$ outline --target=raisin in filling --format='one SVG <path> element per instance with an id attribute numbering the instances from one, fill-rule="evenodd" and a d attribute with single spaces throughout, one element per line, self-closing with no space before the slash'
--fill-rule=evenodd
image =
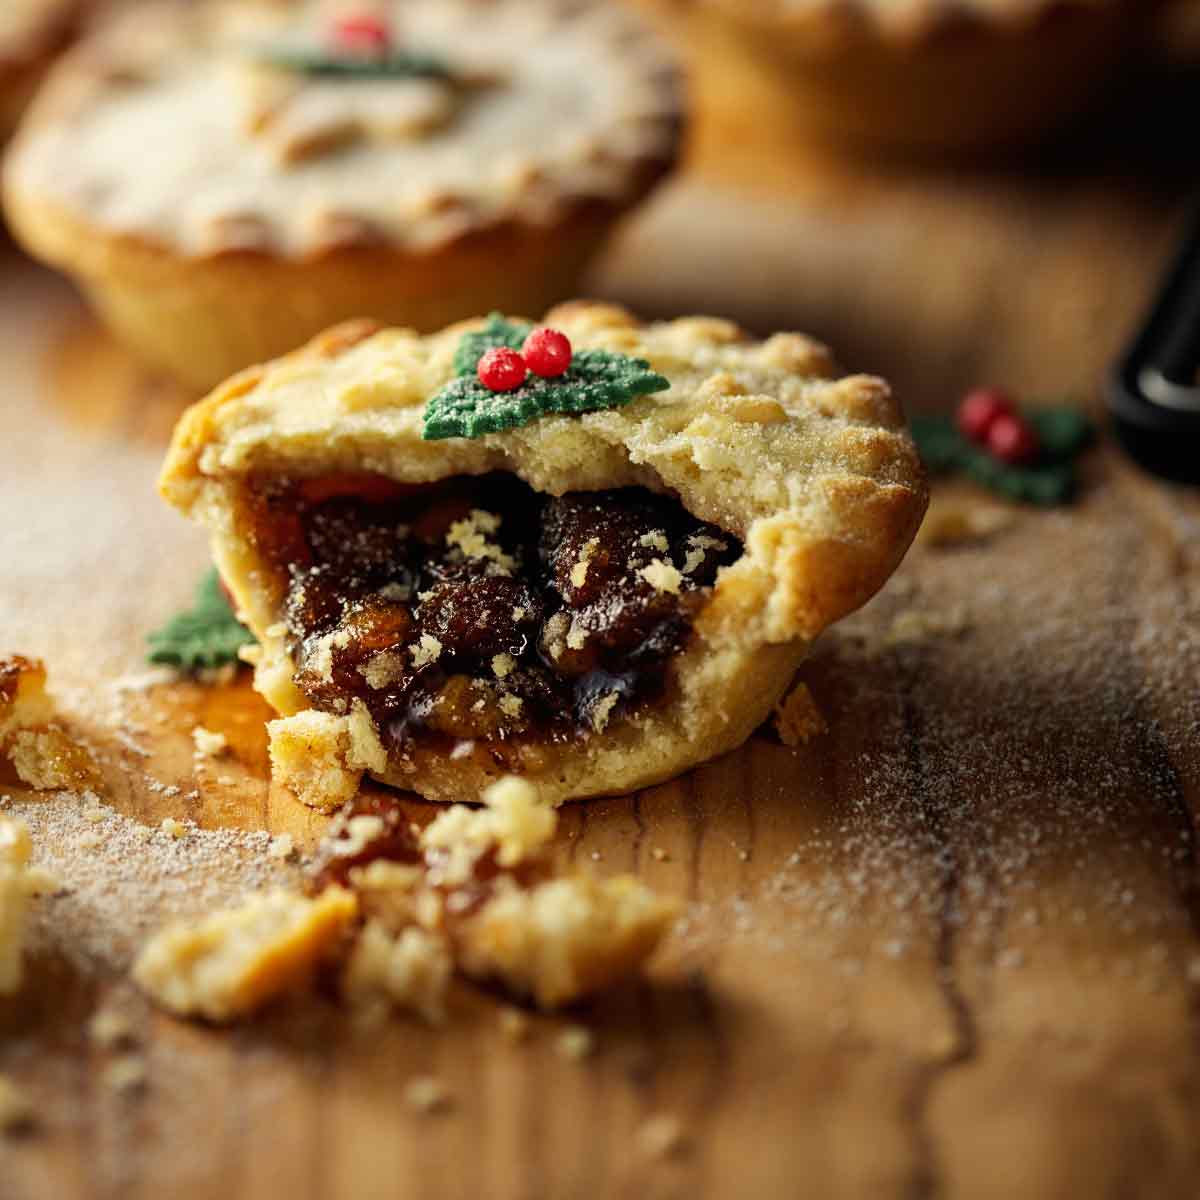
<path id="1" fill-rule="evenodd" d="M 260 551 L 287 578 L 284 614 L 299 687 L 319 710 L 346 712 L 355 700 L 364 702 L 390 750 L 424 744 L 482 740 L 495 752 L 602 731 L 613 718 L 652 704 L 665 693 L 670 659 L 683 648 L 719 569 L 741 554 L 737 539 L 688 515 L 676 500 L 636 488 L 546 498 L 513 477 L 499 474 L 419 486 L 402 486 L 372 475 L 265 485 L 252 490 L 247 517 Z"/>

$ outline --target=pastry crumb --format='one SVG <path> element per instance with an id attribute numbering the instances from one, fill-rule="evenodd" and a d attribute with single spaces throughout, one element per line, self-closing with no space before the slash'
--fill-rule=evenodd
<path id="1" fill-rule="evenodd" d="M 828 732 L 828 726 L 815 701 L 807 684 L 798 681 L 787 696 L 775 709 L 774 718 L 775 728 L 783 744 L 790 747 L 798 747 L 804 745 L 813 738 Z"/>
<path id="2" fill-rule="evenodd" d="M 591 1030 L 583 1026 L 575 1025 L 565 1028 L 555 1041 L 555 1049 L 560 1056 L 569 1060 L 579 1061 L 592 1055 L 596 1048 L 596 1039 Z"/>
<path id="3" fill-rule="evenodd" d="M 87 1022 L 87 1037 L 92 1044 L 104 1049 L 111 1049 L 135 1044 L 137 1040 L 134 1025 L 127 1014 L 111 1007 L 98 1009 Z"/>
<path id="4" fill-rule="evenodd" d="M 917 609 L 908 609 L 896 614 L 884 636 L 884 647 L 892 647 L 920 644 L 933 638 L 960 636 L 969 629 L 969 622 L 962 607 L 955 607 L 942 612 Z"/>
<path id="5" fill-rule="evenodd" d="M 145 1060 L 138 1054 L 123 1054 L 107 1064 L 102 1073 L 102 1083 L 105 1088 L 116 1093 L 130 1094 L 142 1090 L 146 1084 L 147 1074 Z"/>
<path id="6" fill-rule="evenodd" d="M 520 715 L 523 709 L 523 701 L 521 697 L 511 693 L 506 693 L 500 697 L 498 703 L 501 710 L 508 716 L 514 718 Z"/>
<path id="7" fill-rule="evenodd" d="M 192 730 L 192 737 L 197 757 L 204 758 L 218 758 L 224 755 L 229 749 L 227 738 L 224 734 L 210 730 L 198 724 Z"/>
<path id="8" fill-rule="evenodd" d="M 283 890 L 251 896 L 240 908 L 212 913 L 194 922 L 173 922 L 149 940 L 134 963 L 133 978 L 151 998 L 168 1010 L 182 1016 L 202 1016 L 218 1023 L 251 1013 L 308 976 L 356 918 L 359 907 L 353 894 L 333 886 L 312 899 Z"/>
<path id="9" fill-rule="evenodd" d="M 676 594 L 680 592 L 682 580 L 682 574 L 674 565 L 660 558 L 654 558 L 647 566 L 643 567 L 639 573 L 656 591 Z"/>
<path id="10" fill-rule="evenodd" d="M 160 827 L 162 831 L 172 838 L 179 839 L 186 837 L 189 831 L 188 826 L 176 819 L 171 817 L 167 817 L 162 820 Z"/>
<path id="11" fill-rule="evenodd" d="M 637 1139 L 639 1148 L 646 1158 L 661 1160 L 679 1156 L 687 1150 L 689 1141 L 682 1122 L 676 1116 L 669 1114 L 656 1114 L 647 1118 L 638 1130 Z"/>
<path id="12" fill-rule="evenodd" d="M 430 1025 L 442 1025 L 446 1019 L 445 998 L 453 968 L 449 946 L 443 937 L 415 927 L 406 928 L 394 938 L 379 921 L 368 921 L 359 937 L 342 976 L 342 992 L 355 1011 L 360 1023 L 370 1025 L 380 1022 L 393 1008 L 415 1013 Z"/>
<path id="13" fill-rule="evenodd" d="M 581 588 L 585 585 L 591 559 L 599 547 L 599 539 L 593 536 L 585 542 L 581 550 L 580 555 L 570 571 L 570 582 L 574 588 Z"/>
<path id="14" fill-rule="evenodd" d="M 528 1038 L 532 1031 L 532 1023 L 528 1015 L 519 1009 L 509 1007 L 505 1007 L 500 1010 L 499 1017 L 499 1026 L 505 1037 L 512 1041 L 522 1041 Z"/>
<path id="15" fill-rule="evenodd" d="M 938 548 L 983 541 L 1012 526 L 1019 518 L 1012 508 L 935 498 L 930 507 L 918 532 L 917 541 L 926 546 Z"/>
<path id="16" fill-rule="evenodd" d="M 414 667 L 420 668 L 436 661 L 442 653 L 443 645 L 439 639 L 428 633 L 423 633 L 417 644 L 409 648 L 410 654 Z"/>
<path id="17" fill-rule="evenodd" d="M 267 848 L 268 857 L 278 860 L 286 860 L 292 858 L 296 853 L 293 836 L 287 833 L 282 833 L 272 837 Z"/>
<path id="18" fill-rule="evenodd" d="M 642 547 L 657 550 L 663 553 L 669 552 L 670 546 L 664 530 L 652 530 L 639 537 L 638 544 Z"/>
<path id="19" fill-rule="evenodd" d="M 492 670 L 497 679 L 504 679 L 517 667 L 516 659 L 510 653 L 501 653 L 494 656 L 491 661 Z"/>
<path id="20" fill-rule="evenodd" d="M 426 1115 L 448 1112 L 453 1106 L 453 1099 L 449 1091 L 443 1083 L 434 1076 L 421 1076 L 409 1080 L 404 1089 L 404 1100 L 407 1106 L 415 1112 Z"/>
<path id="21" fill-rule="evenodd" d="M 619 699 L 618 692 L 610 691 L 600 698 L 595 704 L 592 711 L 591 722 L 593 730 L 598 733 L 603 732 L 610 720 L 611 714 Z"/>

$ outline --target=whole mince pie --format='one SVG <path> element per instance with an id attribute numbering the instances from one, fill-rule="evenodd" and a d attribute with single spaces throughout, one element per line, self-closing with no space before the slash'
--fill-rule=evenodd
<path id="1" fill-rule="evenodd" d="M 645 787 L 739 745 L 776 705 L 817 633 L 870 598 L 895 568 L 915 533 L 927 501 L 923 473 L 896 401 L 878 378 L 836 375 L 824 347 L 793 333 L 755 342 L 726 321 L 698 317 L 645 325 L 613 306 L 579 302 L 553 309 L 540 324 L 493 314 L 428 336 L 361 323 L 335 328 L 292 355 L 237 376 L 183 416 L 163 470 L 162 494 L 210 529 L 217 566 L 257 640 L 256 686 L 282 716 L 270 726 L 275 775 L 306 802 L 329 810 L 352 798 L 364 773 L 437 800 L 471 799 L 502 775 L 519 775 L 548 803 Z"/>
<path id="2" fill-rule="evenodd" d="M 672 169 L 681 142 L 682 94 L 673 58 L 638 16 L 607 0 L 143 0 L 115 6 L 53 69 L 5 163 L 4 204 L 13 233 L 32 254 L 75 278 L 111 329 L 145 360 L 202 393 L 247 365 L 284 353 L 337 321 L 364 316 L 428 331 L 492 306 L 535 312 L 574 293 L 578 277 L 614 227 Z M 14 0 L 0 2 L 0 68 L 4 60 L 4 11 Z"/>

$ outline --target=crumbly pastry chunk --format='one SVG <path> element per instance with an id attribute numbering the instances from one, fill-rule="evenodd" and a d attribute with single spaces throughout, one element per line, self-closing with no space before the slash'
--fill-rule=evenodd
<path id="1" fill-rule="evenodd" d="M 807 685 L 800 681 L 776 709 L 775 720 L 777 732 L 785 745 L 793 747 L 804 745 L 814 737 L 827 732 L 828 727 Z"/>
<path id="2" fill-rule="evenodd" d="M 0 816 L 0 996 L 11 995 L 17 991 L 22 981 L 22 956 L 24 944 L 24 923 L 29 902 L 32 897 L 53 890 L 56 882 L 43 872 L 30 866 L 31 845 L 28 832 L 23 823 Z"/>
<path id="3" fill-rule="evenodd" d="M 344 977 L 348 993 L 371 1000 L 390 995 L 392 1001 L 436 1021 L 451 962 L 468 977 L 496 983 L 546 1009 L 555 1009 L 602 990 L 633 973 L 649 957 L 671 925 L 678 908 L 628 875 L 600 881 L 586 873 L 556 874 L 548 853 L 558 824 L 556 812 L 538 801 L 535 791 L 525 781 L 507 777 L 484 792 L 484 809 L 451 806 L 418 834 L 413 835 L 395 801 L 379 796 L 360 802 L 370 810 L 342 816 L 317 868 L 318 886 L 333 880 L 355 889 L 369 921 Z M 354 837 L 356 822 L 372 821 L 367 838 Z"/>
<path id="4" fill-rule="evenodd" d="M 83 788 L 95 782 L 95 768 L 89 753 L 63 730 L 55 720 L 55 708 L 46 688 L 46 671 L 43 663 L 17 654 L 0 658 L 0 754 L 9 759 L 21 780 L 36 790 Z"/>
<path id="5" fill-rule="evenodd" d="M 823 347 L 792 333 L 755 342 L 725 321 L 699 317 L 648 325 L 611 306 L 577 302 L 547 314 L 578 350 L 605 349 L 646 359 L 671 387 L 616 409 L 542 418 L 522 427 L 469 439 L 422 439 L 423 402 L 450 379 L 467 322 L 430 337 L 360 325 L 338 328 L 289 358 L 242 375 L 189 412 L 179 426 L 160 481 L 165 497 L 210 528 L 217 562 L 262 645 L 256 685 L 283 715 L 272 737 L 308 743 L 307 751 L 275 754 L 301 798 L 327 809 L 363 772 L 443 801 L 474 797 L 504 773 L 522 774 L 548 802 L 645 787 L 739 744 L 770 712 L 818 632 L 865 601 L 886 579 L 910 543 L 927 500 L 923 474 L 898 406 L 882 380 L 835 374 Z"/>
<path id="6" fill-rule="evenodd" d="M 199 1016 L 221 1023 L 249 1014 L 311 975 L 323 957 L 334 949 L 359 913 L 355 896 L 334 886 L 313 899 L 281 891 L 252 896 L 242 907 L 212 914 L 197 921 L 173 923 L 152 938 L 140 953 L 132 974 L 141 987 L 164 1008 L 183 1016 Z"/>

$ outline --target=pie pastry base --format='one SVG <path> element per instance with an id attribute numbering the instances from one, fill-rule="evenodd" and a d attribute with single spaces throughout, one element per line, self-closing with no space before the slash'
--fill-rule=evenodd
<path id="1" fill-rule="evenodd" d="M 672 658 L 664 697 L 615 716 L 598 731 L 541 746 L 540 763 L 525 776 L 545 803 L 648 787 L 738 745 L 768 716 L 819 632 L 867 600 L 885 581 L 911 542 L 927 502 L 924 475 L 896 402 L 883 382 L 867 376 L 837 376 L 823 347 L 792 333 L 755 343 L 729 322 L 699 317 L 643 326 L 621 308 L 580 302 L 551 311 L 544 320 L 567 333 L 576 348 L 608 348 L 644 358 L 671 381 L 671 389 L 617 409 L 570 417 L 544 417 L 525 427 L 472 439 L 422 440 L 421 423 L 425 400 L 452 376 L 454 352 L 469 322 L 429 338 L 361 324 L 336 329 L 275 364 L 245 372 L 189 411 L 178 426 L 160 483 L 165 498 L 209 528 L 216 562 L 260 644 L 255 685 L 284 718 L 271 727 L 276 776 L 318 807 L 340 805 L 364 773 L 440 801 L 473 799 L 506 770 L 480 754 L 455 755 L 417 743 L 407 756 L 386 751 L 365 708 L 315 715 L 297 684 L 281 610 L 285 582 L 261 555 L 256 537 L 240 518 L 251 478 L 317 478 L 366 470 L 408 484 L 505 470 L 547 495 L 637 486 L 676 496 L 685 512 L 741 540 L 744 553 L 718 573 L 683 648 Z"/>
<path id="2" fill-rule="evenodd" d="M 1144 9 L 1125 0 L 1077 0 L 1023 6 L 1024 15 L 1007 23 L 995 12 L 933 19 L 951 6 L 929 3 L 929 21 L 893 28 L 848 16 L 848 5 L 835 16 L 829 4 L 799 5 L 790 24 L 731 0 L 643 0 L 677 28 L 693 61 L 698 106 L 718 136 L 741 136 L 751 124 L 784 141 L 810 141 L 866 151 L 895 151 L 918 156 L 1014 148 L 1052 136 L 1084 113 L 1116 71 L 1145 27 Z"/>
<path id="3" fill-rule="evenodd" d="M 553 226 L 538 227 L 514 223 L 468 235 L 426 253 L 385 246 L 340 248 L 310 259 L 287 259 L 247 249 L 204 258 L 188 258 L 134 238 L 117 237 L 34 196 L 12 188 L 6 197 L 7 217 L 24 244 L 40 257 L 70 270 L 105 323 L 144 360 L 201 393 L 248 365 L 280 356 L 332 324 L 367 314 L 386 324 L 431 332 L 466 314 L 498 307 L 506 311 L 542 311 L 572 291 L 576 281 L 622 214 L 621 208 L 597 201 L 585 204 Z"/>

